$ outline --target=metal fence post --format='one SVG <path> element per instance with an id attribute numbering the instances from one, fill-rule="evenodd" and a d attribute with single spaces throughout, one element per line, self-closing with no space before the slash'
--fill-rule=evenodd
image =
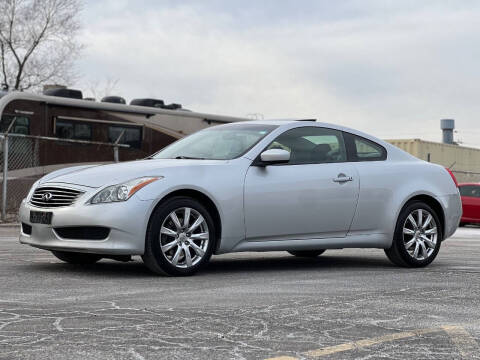
<path id="1" fill-rule="evenodd" d="M 120 134 L 114 143 L 114 162 L 119 162 L 119 147 L 116 145 L 118 145 L 126 130 L 122 130 Z"/>
<path id="2" fill-rule="evenodd" d="M 2 220 L 6 222 L 7 204 L 7 188 L 8 166 L 8 137 L 6 133 L 3 137 L 3 174 L 2 195 Z"/>
<path id="3" fill-rule="evenodd" d="M 8 149 L 9 151 L 8 142 L 8 135 L 13 127 L 16 121 L 16 116 L 10 123 L 7 129 L 3 135 L 4 139 L 3 148 L 3 153 L 4 157 L 3 164 L 3 169 L 2 204 L 2 220 L 6 222 L 7 212 L 7 189 L 8 167 Z"/>
<path id="4" fill-rule="evenodd" d="M 119 150 L 118 146 L 114 146 L 114 162 L 119 162 Z"/>

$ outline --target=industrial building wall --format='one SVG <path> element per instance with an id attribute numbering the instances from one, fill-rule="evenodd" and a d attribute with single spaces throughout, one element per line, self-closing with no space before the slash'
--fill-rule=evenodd
<path id="1" fill-rule="evenodd" d="M 391 144 L 398 147 L 420 159 L 441 165 L 450 168 L 454 173 L 459 182 L 480 182 L 480 149 L 466 147 L 455 145 L 426 141 L 418 139 L 401 139 L 399 140 L 386 140 Z"/>

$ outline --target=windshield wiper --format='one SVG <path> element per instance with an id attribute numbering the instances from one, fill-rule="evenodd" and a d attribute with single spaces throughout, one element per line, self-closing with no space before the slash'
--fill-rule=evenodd
<path id="1" fill-rule="evenodd" d="M 178 156 L 174 158 L 177 159 L 188 159 L 201 160 L 205 160 L 205 158 L 196 157 L 182 156 Z"/>

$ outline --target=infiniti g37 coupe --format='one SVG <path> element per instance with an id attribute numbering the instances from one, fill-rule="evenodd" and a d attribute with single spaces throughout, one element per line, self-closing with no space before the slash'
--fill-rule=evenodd
<path id="1" fill-rule="evenodd" d="M 313 121 L 250 121 L 211 127 L 182 139 L 144 160 L 106 165 L 72 167 L 50 173 L 35 183 L 20 207 L 21 231 L 20 242 L 51 251 L 58 258 L 69 263 L 83 264 L 96 262 L 102 258 L 128 259 L 133 255 L 141 255 L 147 267 L 158 274 L 181 275 L 192 274 L 207 264 L 212 254 L 246 251 L 287 251 L 294 256 L 315 257 L 329 249 L 352 248 L 382 248 L 392 262 L 400 266 L 421 267 L 430 264 L 437 255 L 442 242 L 455 232 L 461 217 L 461 200 L 454 178 L 445 168 L 422 161 L 385 142 L 355 130 Z"/>

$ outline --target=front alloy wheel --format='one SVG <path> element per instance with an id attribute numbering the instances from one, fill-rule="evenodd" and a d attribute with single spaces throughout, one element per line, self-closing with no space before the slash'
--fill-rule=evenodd
<path id="1" fill-rule="evenodd" d="M 207 223 L 201 214 L 197 211 L 189 207 L 185 207 L 174 210 L 170 213 L 163 222 L 160 232 L 159 240 L 161 244 L 161 250 L 166 259 L 174 266 L 181 268 L 189 268 L 201 261 L 208 247 L 210 237 Z"/>
<path id="2" fill-rule="evenodd" d="M 167 200 L 153 212 L 148 227 L 145 246 L 145 252 L 143 259 L 148 268 L 157 274 L 176 275 L 192 275 L 208 262 L 212 254 L 215 236 L 215 227 L 211 216 L 207 209 L 197 200 L 187 197 L 174 197 Z"/>

